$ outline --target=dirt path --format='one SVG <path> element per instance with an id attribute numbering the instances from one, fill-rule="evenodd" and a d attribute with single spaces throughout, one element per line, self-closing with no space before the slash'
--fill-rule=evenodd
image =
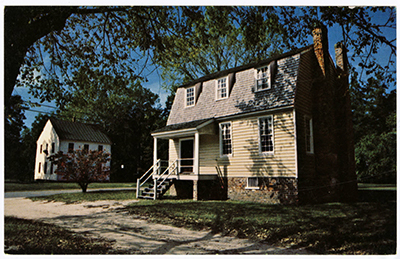
<path id="1" fill-rule="evenodd" d="M 100 237 L 114 240 L 113 249 L 116 253 L 124 251 L 134 254 L 173 254 L 184 255 L 189 254 L 193 255 L 208 254 L 308 254 L 307 250 L 298 250 L 275 247 L 245 239 L 223 236 L 206 231 L 195 231 L 159 224 L 154 224 L 118 209 L 128 204 L 136 201 L 108 201 L 86 202 L 78 204 L 66 204 L 59 202 L 47 202 L 39 201 L 35 202 L 25 198 L 10 198 L 4 200 L 5 207 L 4 212 L 5 216 L 13 216 L 21 218 L 39 220 L 64 227 L 72 231 L 93 237 Z"/>

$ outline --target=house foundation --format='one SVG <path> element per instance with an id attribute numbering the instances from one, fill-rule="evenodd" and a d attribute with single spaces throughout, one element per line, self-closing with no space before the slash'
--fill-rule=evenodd
<path id="1" fill-rule="evenodd" d="M 233 177 L 228 179 L 228 198 L 232 200 L 239 200 L 244 201 L 264 203 L 271 204 L 298 204 L 298 181 L 296 178 L 282 177 L 259 177 L 259 188 L 247 188 L 247 178 L 243 177 Z"/>

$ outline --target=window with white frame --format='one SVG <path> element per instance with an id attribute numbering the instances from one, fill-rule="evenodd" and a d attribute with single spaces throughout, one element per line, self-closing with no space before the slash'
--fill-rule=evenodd
<path id="1" fill-rule="evenodd" d="M 306 149 L 307 153 L 314 153 L 313 140 L 313 132 L 312 123 L 312 119 L 308 117 L 305 117 L 305 122 L 306 130 L 305 128 L 306 142 Z"/>
<path id="2" fill-rule="evenodd" d="M 225 78 L 221 78 L 216 81 L 216 94 L 217 94 L 216 98 L 217 100 L 222 99 L 224 99 L 228 97 L 227 84 L 227 77 L 223 77 Z"/>
<path id="3" fill-rule="evenodd" d="M 229 122 L 227 123 L 221 123 L 220 126 L 220 152 L 222 156 L 231 155 L 232 153 L 232 140 L 231 127 L 231 123 Z"/>
<path id="4" fill-rule="evenodd" d="M 260 143 L 259 144 L 260 152 L 263 153 L 272 153 L 274 150 L 274 143 L 273 138 L 274 140 L 273 129 L 273 117 L 271 114 L 270 116 L 259 118 L 259 139 Z"/>
<path id="5" fill-rule="evenodd" d="M 186 105 L 187 107 L 192 106 L 196 105 L 195 104 L 195 88 L 193 87 L 189 87 L 191 88 L 186 88 Z"/>
<path id="6" fill-rule="evenodd" d="M 270 71 L 269 66 L 264 66 L 266 67 L 259 68 L 257 69 L 256 76 L 256 89 L 257 91 L 269 89 L 271 88 L 270 77 Z"/>
<path id="7" fill-rule="evenodd" d="M 248 177 L 247 180 L 247 185 L 246 189 L 259 189 L 259 178 L 257 177 Z"/>

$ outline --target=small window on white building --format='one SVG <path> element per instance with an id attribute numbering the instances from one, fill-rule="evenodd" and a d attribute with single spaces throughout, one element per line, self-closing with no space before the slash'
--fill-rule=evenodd
<path id="1" fill-rule="evenodd" d="M 221 123 L 220 126 L 220 152 L 221 156 L 231 155 L 232 153 L 232 138 L 231 123 L 229 122 L 227 123 Z"/>
<path id="2" fill-rule="evenodd" d="M 54 167 L 53 163 L 51 163 L 50 168 L 50 174 L 53 174 L 53 169 L 54 171 L 53 165 Z"/>
<path id="3" fill-rule="evenodd" d="M 73 152 L 74 148 L 74 143 L 69 143 L 68 146 L 68 152 Z"/>
<path id="4" fill-rule="evenodd" d="M 271 114 L 270 116 L 259 118 L 259 144 L 260 152 L 263 153 L 272 153 L 274 150 L 274 143 L 273 122 L 273 117 Z"/>
<path id="5" fill-rule="evenodd" d="M 38 169 L 38 173 L 41 173 L 41 166 L 42 166 L 41 162 L 39 162 Z"/>
<path id="6" fill-rule="evenodd" d="M 228 97 L 228 91 L 227 87 L 228 83 L 227 77 L 223 77 L 225 78 L 221 78 L 216 81 L 216 98 L 217 100 L 222 99 L 224 99 Z"/>
<path id="7" fill-rule="evenodd" d="M 247 180 L 247 185 L 246 189 L 259 189 L 259 178 L 257 177 L 248 177 Z"/>
<path id="8" fill-rule="evenodd" d="M 53 142 L 51 146 L 51 153 L 55 153 L 55 143 Z"/>
<path id="9" fill-rule="evenodd" d="M 42 154 L 43 150 L 43 145 L 41 143 L 40 148 L 40 154 Z"/>
<path id="10" fill-rule="evenodd" d="M 195 104 L 195 88 L 193 87 L 188 87 L 190 88 L 186 88 L 186 107 L 194 106 Z"/>
<path id="11" fill-rule="evenodd" d="M 45 162 L 44 165 L 44 174 L 47 174 L 47 162 Z"/>
<path id="12" fill-rule="evenodd" d="M 103 145 L 98 145 L 98 149 L 99 153 L 101 151 L 103 151 Z"/>
<path id="13" fill-rule="evenodd" d="M 306 149 L 307 153 L 314 153 L 313 136 L 313 132 L 312 119 L 308 117 L 305 117 L 305 124 L 306 130 L 305 128 L 306 142 Z"/>
<path id="14" fill-rule="evenodd" d="M 256 89 L 257 91 L 270 89 L 271 87 L 270 73 L 270 69 L 269 66 L 264 66 L 266 67 L 259 68 L 257 69 L 256 76 Z"/>
<path id="15" fill-rule="evenodd" d="M 84 144 L 84 146 L 83 150 L 86 152 L 90 151 L 89 150 L 89 145 L 88 144 Z"/>

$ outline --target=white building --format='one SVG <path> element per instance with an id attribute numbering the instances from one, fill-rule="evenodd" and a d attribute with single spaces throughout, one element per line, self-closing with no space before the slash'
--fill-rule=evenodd
<path id="1" fill-rule="evenodd" d="M 70 150 L 82 149 L 83 148 L 90 150 L 103 150 L 111 154 L 111 141 L 106 134 L 101 131 L 99 126 L 77 122 L 67 121 L 51 118 L 46 123 L 42 132 L 37 141 L 37 146 L 35 166 L 34 177 L 35 180 L 51 180 L 55 181 L 62 180 L 55 173 L 56 165 L 49 161 L 49 157 L 60 151 L 66 153 Z"/>

